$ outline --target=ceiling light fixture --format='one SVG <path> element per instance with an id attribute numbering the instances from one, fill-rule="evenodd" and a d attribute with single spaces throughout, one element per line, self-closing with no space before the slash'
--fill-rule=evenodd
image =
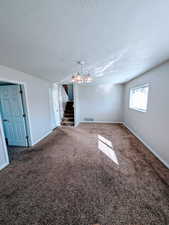
<path id="1" fill-rule="evenodd" d="M 89 73 L 85 73 L 84 70 L 85 61 L 79 61 L 78 63 L 81 67 L 81 72 L 77 72 L 75 76 L 74 74 L 72 77 L 72 82 L 75 83 L 81 84 L 84 83 L 88 83 L 92 82 L 93 79 L 92 78 L 90 74 Z"/>

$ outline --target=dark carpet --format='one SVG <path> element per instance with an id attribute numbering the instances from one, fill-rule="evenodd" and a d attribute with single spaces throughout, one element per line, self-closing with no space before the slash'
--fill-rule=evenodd
<path id="1" fill-rule="evenodd" d="M 99 124 L 82 124 L 77 128 L 67 127 L 57 129 L 49 136 L 34 147 L 19 154 L 13 162 L 6 168 L 0 172 L 0 224 L 6 225 L 90 225 L 94 224 L 109 225 L 169 225 L 169 170 L 156 158 L 147 150 L 145 146 L 132 135 L 126 128 L 121 125 Z"/>

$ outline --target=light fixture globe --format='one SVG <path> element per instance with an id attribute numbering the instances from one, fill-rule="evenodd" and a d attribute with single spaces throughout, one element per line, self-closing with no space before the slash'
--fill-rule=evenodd
<path id="1" fill-rule="evenodd" d="M 72 82 L 75 83 L 81 84 L 84 83 L 88 83 L 92 82 L 93 79 L 92 78 L 90 74 L 89 73 L 87 74 L 84 73 L 84 69 L 85 61 L 80 61 L 76 62 L 81 66 L 81 72 L 77 72 L 77 74 L 72 76 Z"/>
<path id="2" fill-rule="evenodd" d="M 93 79 L 92 78 L 90 75 L 91 74 L 87 74 L 85 78 L 85 83 L 89 83 L 92 82 Z"/>

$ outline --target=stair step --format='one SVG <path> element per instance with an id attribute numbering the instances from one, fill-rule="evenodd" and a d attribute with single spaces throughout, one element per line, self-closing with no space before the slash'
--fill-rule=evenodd
<path id="1" fill-rule="evenodd" d="M 67 126 L 74 126 L 74 122 L 68 121 L 62 121 L 62 124 L 60 125 Z"/>
<path id="2" fill-rule="evenodd" d="M 74 117 L 65 117 L 64 116 L 63 121 L 74 121 Z"/>
<path id="3" fill-rule="evenodd" d="M 67 102 L 66 105 L 65 112 L 64 110 L 64 115 L 61 125 L 66 126 L 74 126 L 74 111 L 73 102 Z"/>
<path id="4" fill-rule="evenodd" d="M 72 113 L 64 113 L 64 117 L 73 117 L 74 119 L 74 114 Z"/>
<path id="5" fill-rule="evenodd" d="M 69 106 L 73 106 L 73 101 L 68 101 L 67 104 Z"/>
<path id="6" fill-rule="evenodd" d="M 65 113 L 74 113 L 74 110 L 65 110 Z"/>

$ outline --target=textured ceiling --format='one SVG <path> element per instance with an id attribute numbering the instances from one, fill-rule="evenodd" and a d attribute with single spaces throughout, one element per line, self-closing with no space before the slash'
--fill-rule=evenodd
<path id="1" fill-rule="evenodd" d="M 78 71 L 79 67 L 75 62 L 83 58 L 87 63 L 87 68 L 92 74 L 96 80 L 107 80 L 110 82 L 124 82 L 129 80 L 169 58 L 169 1 L 165 0 L 143 0 L 139 1 L 133 0 L 36 0 L 0 0 L 0 64 L 14 68 L 24 72 L 56 82 L 68 79 L 72 73 Z"/>

